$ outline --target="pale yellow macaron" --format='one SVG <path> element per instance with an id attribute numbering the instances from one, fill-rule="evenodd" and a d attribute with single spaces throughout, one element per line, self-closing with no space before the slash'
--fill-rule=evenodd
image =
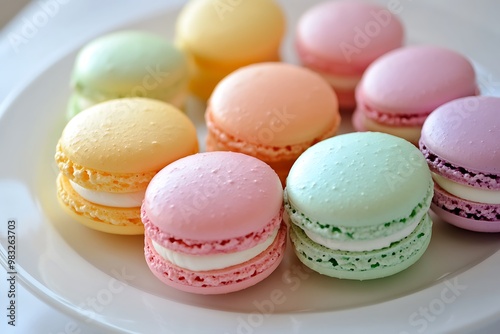
<path id="1" fill-rule="evenodd" d="M 208 99 L 212 91 L 218 82 L 227 75 L 240 67 L 254 63 L 280 60 L 280 49 L 282 40 L 285 33 L 285 19 L 283 11 L 274 0 L 234 0 L 230 1 L 210 0 L 191 0 L 183 9 L 178 18 L 176 29 L 176 44 L 192 57 L 193 72 L 190 85 L 191 92 L 203 99 Z"/>
<path id="2" fill-rule="evenodd" d="M 93 229 L 116 234 L 143 234 L 143 227 L 140 217 L 140 209 L 146 188 L 153 176 L 165 166 L 178 159 L 199 151 L 195 127 L 188 117 L 179 110 L 169 104 L 156 100 L 144 98 L 125 98 L 104 102 L 84 110 L 71 119 L 64 129 L 57 145 L 55 159 L 60 171 L 57 181 L 57 195 L 62 206 L 76 220 Z"/>

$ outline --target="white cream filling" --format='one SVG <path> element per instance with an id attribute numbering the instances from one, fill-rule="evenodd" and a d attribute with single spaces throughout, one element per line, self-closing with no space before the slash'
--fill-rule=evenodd
<path id="1" fill-rule="evenodd" d="M 153 247 L 160 256 L 166 260 L 179 267 L 194 271 L 207 271 L 220 269 L 243 263 L 255 257 L 267 249 L 273 242 L 278 234 L 279 226 L 265 241 L 251 248 L 239 252 L 208 255 L 194 255 L 177 252 L 165 248 L 152 240 Z"/>
<path id="2" fill-rule="evenodd" d="M 387 126 L 380 123 L 374 121 L 367 117 L 362 113 L 361 115 L 363 124 L 365 128 L 369 131 L 381 132 L 393 135 L 398 137 L 403 138 L 413 143 L 418 143 L 421 135 L 421 126 Z"/>
<path id="3" fill-rule="evenodd" d="M 117 193 L 101 192 L 87 189 L 81 186 L 70 180 L 70 183 L 72 187 L 81 197 L 90 202 L 101 205 L 106 206 L 122 208 L 127 208 L 140 207 L 144 198 L 145 190 L 135 192 L 125 193 Z"/>
<path id="4" fill-rule="evenodd" d="M 334 88 L 336 88 L 340 90 L 354 90 L 361 79 L 361 76 L 343 76 L 341 75 L 335 76 L 331 74 L 323 72 L 319 72 L 320 75 Z"/>
<path id="5" fill-rule="evenodd" d="M 407 221 L 407 226 L 401 230 L 389 236 L 371 240 L 354 240 L 344 241 L 329 239 L 310 231 L 304 230 L 304 231 L 309 238 L 315 242 L 328 248 L 334 250 L 338 250 L 355 252 L 364 251 L 370 251 L 383 248 L 388 247 L 394 242 L 401 240 L 411 234 L 415 229 L 423 217 L 428 212 L 425 210 L 419 210 L 420 214 L 415 215 L 415 216 Z"/>
<path id="6" fill-rule="evenodd" d="M 480 203 L 491 204 L 500 204 L 500 191 L 491 190 L 485 189 L 474 188 L 466 185 L 460 184 L 432 172 L 432 176 L 435 182 L 442 188 L 449 193 L 457 197 L 467 200 Z"/>

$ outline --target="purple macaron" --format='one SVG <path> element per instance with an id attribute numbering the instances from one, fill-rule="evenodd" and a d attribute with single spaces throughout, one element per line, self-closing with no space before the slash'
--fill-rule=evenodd
<path id="1" fill-rule="evenodd" d="M 446 103 L 431 113 L 423 125 L 419 146 L 427 161 L 433 175 L 435 186 L 432 210 L 445 221 L 456 226 L 469 230 L 481 232 L 500 232 L 500 98 L 494 97 L 481 96 L 462 98 Z"/>

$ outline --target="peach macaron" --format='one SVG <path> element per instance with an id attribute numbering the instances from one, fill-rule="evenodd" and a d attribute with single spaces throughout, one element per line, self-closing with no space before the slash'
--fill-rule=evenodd
<path id="1" fill-rule="evenodd" d="M 294 65 L 282 63 L 261 63 L 247 66 L 234 72 L 221 81 L 215 89 L 209 101 L 207 111 L 205 115 L 208 131 L 206 142 L 206 151 L 233 151 L 253 156 L 269 164 L 279 176 L 283 184 L 293 163 L 307 148 L 320 141 L 333 136 L 339 127 L 341 117 L 338 110 L 338 102 L 335 93 L 322 77 L 310 70 Z"/>

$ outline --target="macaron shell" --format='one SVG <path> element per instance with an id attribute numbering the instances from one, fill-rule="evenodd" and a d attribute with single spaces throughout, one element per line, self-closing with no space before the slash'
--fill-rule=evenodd
<path id="1" fill-rule="evenodd" d="M 189 86 L 189 90 L 191 93 L 204 101 L 207 101 L 218 83 L 225 77 L 238 68 L 239 67 L 217 67 L 200 61 L 191 56 L 192 62 Z M 269 59 L 269 61 L 275 60 L 277 61 L 280 59 Z"/>
<path id="2" fill-rule="evenodd" d="M 337 98 L 331 88 L 320 76 L 309 70 L 288 64 L 280 63 L 263 63 L 248 66 L 234 72 L 219 83 L 209 101 L 209 107 L 213 121 L 222 131 L 243 141 L 256 144 L 280 147 L 310 142 L 337 127 L 340 121 Z"/>
<path id="3" fill-rule="evenodd" d="M 210 63 L 203 62 L 198 59 L 193 58 L 189 85 L 189 89 L 191 93 L 204 101 L 208 100 L 217 84 L 224 78 L 242 66 L 248 64 L 228 66 L 225 64 L 219 64 L 216 66 Z M 268 57 L 260 59 L 260 62 L 277 62 L 281 60 L 280 54 L 273 54 Z"/>
<path id="4" fill-rule="evenodd" d="M 139 235 L 144 233 L 144 228 L 140 218 L 140 208 L 117 208 L 98 205 L 90 202 L 84 199 L 74 191 L 66 177 L 59 173 L 57 180 L 57 197 L 62 207 L 73 219 L 86 226 L 92 229 L 112 234 L 133 235 Z"/>
<path id="5" fill-rule="evenodd" d="M 269 166 L 277 173 L 280 179 L 282 186 L 285 187 L 286 183 L 286 179 L 290 170 L 293 165 L 295 161 L 295 159 L 291 160 L 286 160 L 280 161 L 268 162 Z"/>
<path id="6" fill-rule="evenodd" d="M 207 241 L 189 238 L 184 238 L 180 239 L 167 231 L 162 230 L 150 220 L 144 204 L 141 209 L 141 218 L 146 232 L 146 236 L 153 240 L 162 247 L 171 251 L 197 256 L 231 253 L 247 250 L 256 246 L 261 243 L 266 242 L 274 233 L 279 227 L 283 220 L 283 209 L 277 212 L 275 216 L 266 224 L 261 228 L 255 230 L 247 235 L 235 237 L 231 239 L 225 239 L 211 240 Z"/>
<path id="7" fill-rule="evenodd" d="M 327 1 L 314 6 L 302 16 L 297 27 L 296 40 L 303 62 L 307 65 L 333 73 L 356 74 L 362 73 L 370 63 L 385 53 L 401 46 L 403 41 L 404 33 L 403 27 L 397 17 L 384 7 L 359 1 Z"/>
<path id="8" fill-rule="evenodd" d="M 226 2 L 215 0 L 199 0 L 189 2 L 183 9 L 178 18 L 176 29 L 176 39 L 178 44 L 196 58 L 200 58 L 217 66 L 218 64 L 243 66 L 254 62 L 263 61 L 276 58 L 285 30 L 285 16 L 277 3 L 271 0 L 236 1 Z"/>
<path id="9" fill-rule="evenodd" d="M 181 90 L 186 90 L 189 77 L 189 70 L 186 55 L 160 36 L 142 31 L 120 31 L 99 37 L 88 44 L 80 51 L 75 62 L 72 78 L 72 84 L 79 93 L 93 100 L 105 100 L 117 98 L 136 96 L 148 97 L 162 100 L 166 100 L 177 95 Z"/>
<path id="10" fill-rule="evenodd" d="M 389 247 L 378 250 L 367 252 L 347 252 L 332 250 L 316 243 L 307 237 L 303 230 L 292 224 L 290 231 L 290 237 L 294 246 L 295 252 L 300 261 L 310 268 L 324 275 L 343 279 L 364 280 L 381 278 L 395 274 L 406 269 L 415 263 L 423 254 L 427 248 L 430 242 L 432 231 L 432 222 L 427 213 L 413 233 L 404 239 L 394 243 Z"/>
<path id="11" fill-rule="evenodd" d="M 261 230 L 271 222 L 281 210 L 283 191 L 276 173 L 265 163 L 247 155 L 231 152 L 209 152 L 189 156 L 172 163 L 155 175 L 147 189 L 143 205 L 143 209 L 152 223 L 160 229 L 178 239 L 189 239 L 204 242 L 219 241 L 245 237 Z"/>
<path id="12" fill-rule="evenodd" d="M 412 143 L 417 146 L 421 135 L 421 124 L 416 125 L 398 126 L 392 126 L 377 122 L 377 121 L 367 117 L 362 107 L 358 106 L 352 115 L 352 123 L 355 130 L 361 132 L 367 131 L 380 132 L 386 133 L 395 136 L 402 138 Z"/>
<path id="13" fill-rule="evenodd" d="M 169 163 L 187 155 L 197 152 L 198 148 L 196 130 L 192 122 L 180 111 L 168 104 L 155 100 L 139 98 L 130 98 L 109 101 L 93 106 L 71 119 L 64 129 L 59 142 L 62 151 L 70 161 L 89 169 L 110 173 L 145 173 L 157 171 Z"/>
<path id="14" fill-rule="evenodd" d="M 208 152 L 219 151 L 229 151 L 241 153 L 253 156 L 265 162 L 276 172 L 279 177 L 283 187 L 285 186 L 286 178 L 293 164 L 298 156 L 310 146 L 310 145 L 302 147 L 294 147 L 284 152 L 281 150 L 267 149 L 264 147 L 254 146 L 247 143 L 226 141 L 227 137 L 223 132 L 218 135 L 214 134 L 214 130 L 213 126 L 208 133 L 206 141 L 206 149 Z"/>
<path id="15" fill-rule="evenodd" d="M 78 97 L 76 94 L 72 94 L 69 99 L 67 107 L 66 117 L 69 121 L 72 118 L 81 111 L 81 108 L 79 106 L 78 101 Z"/>
<path id="16" fill-rule="evenodd" d="M 77 164 L 70 160 L 62 150 L 61 145 L 57 145 L 56 149 L 55 160 L 60 171 L 63 175 L 72 181 L 89 190 L 116 193 L 120 193 L 140 191 L 145 189 L 153 177 L 156 173 L 155 171 L 146 173 L 124 173 L 112 174 L 87 168 L 81 165 Z"/>
<path id="17" fill-rule="evenodd" d="M 457 227 L 467 230 L 477 232 L 496 233 L 500 232 L 500 221 L 479 221 L 474 219 L 458 216 L 448 211 L 443 209 L 435 204 L 432 204 L 431 207 L 432 211 L 446 222 Z"/>
<path id="18" fill-rule="evenodd" d="M 435 183 L 435 193 L 432 205 L 432 210 L 445 221 L 453 225 L 466 229 L 479 232 L 500 232 L 500 205 L 478 203 L 459 198 L 447 192 Z"/>
<path id="19" fill-rule="evenodd" d="M 289 160 L 295 161 L 297 157 L 313 144 L 320 141 L 333 136 L 337 131 L 340 121 L 334 123 L 331 128 L 320 136 L 298 144 L 282 146 L 279 147 L 266 144 L 272 135 L 271 127 L 275 126 L 271 123 L 269 128 L 263 126 L 256 139 L 261 143 L 253 143 L 236 137 L 226 132 L 219 127 L 213 116 L 212 109 L 209 108 L 205 114 L 205 119 L 208 131 L 206 142 L 207 151 L 233 151 L 242 153 L 253 156 L 268 163 L 277 162 L 281 162 Z"/>
<path id="20" fill-rule="evenodd" d="M 145 239 L 145 257 L 147 263 L 154 275 L 164 283 L 179 290 L 192 293 L 203 294 L 223 294 L 238 291 L 254 285 L 260 282 L 269 276 L 279 265 L 284 255 L 286 244 L 287 226 L 282 223 L 278 234 L 274 242 L 263 252 L 256 257 L 242 264 L 219 270 L 199 272 L 193 272 L 176 266 L 162 258 L 154 249 L 151 244 L 151 240 L 147 237 Z"/>
<path id="21" fill-rule="evenodd" d="M 500 176 L 500 98 L 496 97 L 480 96 L 478 97 L 469 97 L 455 100 L 443 105 L 430 114 L 423 127 L 421 140 L 428 150 L 443 160 L 455 166 L 464 168 L 469 171 L 484 174 L 494 174 Z"/>
<path id="22" fill-rule="evenodd" d="M 453 164 L 439 157 L 429 150 L 427 146 L 420 139 L 419 146 L 421 151 L 426 159 L 429 166 L 430 170 L 438 175 L 456 183 L 466 185 L 477 188 L 484 189 L 495 190 L 500 191 L 500 178 L 499 178 L 493 174 L 469 171 L 462 167 Z"/>
<path id="23" fill-rule="evenodd" d="M 340 135 L 323 141 L 311 147 L 298 158 L 288 176 L 286 190 L 291 205 L 312 221 L 335 226 L 360 227 L 383 224 L 408 217 L 418 203 L 427 197 L 432 178 L 425 160 L 419 150 L 406 140 L 382 133 L 368 132 L 360 132 Z"/>
<path id="24" fill-rule="evenodd" d="M 368 130 L 364 123 L 365 118 L 363 114 L 363 111 L 359 109 L 357 109 L 353 112 L 352 117 L 352 119 L 351 119 L 354 129 L 359 132 L 363 132 L 368 131 Z"/>
<path id="25" fill-rule="evenodd" d="M 394 50 L 380 57 L 368 67 L 359 86 L 365 103 L 372 108 L 384 113 L 405 114 L 414 114 L 429 113 L 444 103 L 458 98 L 475 95 L 477 90 L 474 70 L 471 64 L 465 57 L 454 51 L 434 46 L 410 46 Z"/>
<path id="26" fill-rule="evenodd" d="M 332 86 L 333 87 L 338 100 L 340 110 L 351 111 L 354 109 L 356 105 L 355 92 L 354 90 L 346 90 L 336 89 L 336 88 Z"/>

